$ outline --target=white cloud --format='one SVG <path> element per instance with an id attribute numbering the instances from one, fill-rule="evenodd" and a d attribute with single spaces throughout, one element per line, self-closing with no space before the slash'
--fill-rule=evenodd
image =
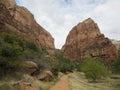
<path id="1" fill-rule="evenodd" d="M 67 36 L 72 27 L 76 25 L 78 23 L 89 17 L 92 17 L 98 24 L 100 28 L 102 33 L 104 33 L 107 37 L 115 39 L 120 39 L 120 18 L 120 0 L 16 0 L 20 2 L 17 4 L 24 6 L 30 10 L 34 15 L 38 23 L 51 33 L 52 35 L 55 39 L 55 44 L 57 48 L 61 48 L 62 46 L 65 42 Z"/>

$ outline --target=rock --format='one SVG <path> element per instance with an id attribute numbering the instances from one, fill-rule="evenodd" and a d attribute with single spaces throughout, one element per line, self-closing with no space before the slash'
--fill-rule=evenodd
<path id="1" fill-rule="evenodd" d="M 68 35 L 66 41 L 65 45 L 61 48 L 63 49 L 61 50 L 64 56 L 72 60 L 85 60 L 83 59 L 90 56 L 95 57 L 99 57 L 103 58 L 107 62 L 115 60 L 117 55 L 117 51 L 115 46 L 113 45 L 111 41 L 102 34 L 101 33 L 96 23 L 90 18 L 89 18 L 84 21 L 80 23 L 74 27 L 73 28 Z"/>
<path id="2" fill-rule="evenodd" d="M 28 83 L 24 82 L 20 84 L 21 88 L 21 90 L 41 90 L 38 88 L 40 87 L 36 85 L 32 85 L 31 83 Z"/>
<path id="3" fill-rule="evenodd" d="M 17 5 L 16 4 L 15 0 L 1 0 L 0 3 L 3 3 L 9 10 L 9 8 L 13 8 Z"/>
<path id="4" fill-rule="evenodd" d="M 24 72 L 30 75 L 32 74 L 38 70 L 38 68 L 37 64 L 32 61 L 25 61 Z"/>
<path id="5" fill-rule="evenodd" d="M 45 30 L 44 28 L 37 24 L 37 23 L 34 18 L 34 17 L 26 8 L 22 7 L 16 5 L 14 0 L 1 0 L 0 3 L 0 32 L 10 32 L 24 36 L 25 39 L 30 40 L 31 40 L 36 43 L 36 44 L 39 48 L 54 49 L 55 49 L 54 42 L 54 40 L 50 33 Z"/>
<path id="6" fill-rule="evenodd" d="M 37 64 L 32 61 L 25 61 L 25 67 L 30 68 L 36 68 L 37 69 L 38 68 Z"/>
<path id="7" fill-rule="evenodd" d="M 38 77 L 39 80 L 44 81 L 51 81 L 53 78 L 53 73 L 50 71 L 43 71 Z"/>
<path id="8" fill-rule="evenodd" d="M 118 51 L 119 56 L 120 54 L 120 40 L 111 40 L 112 42 L 116 47 Z"/>

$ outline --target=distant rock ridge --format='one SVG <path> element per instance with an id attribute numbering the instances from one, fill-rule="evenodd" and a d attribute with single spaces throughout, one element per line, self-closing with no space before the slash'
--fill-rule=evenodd
<path id="1" fill-rule="evenodd" d="M 26 39 L 31 40 L 36 43 L 39 48 L 42 48 L 55 49 L 54 42 L 54 40 L 50 33 L 45 30 L 44 28 L 37 24 L 33 16 L 26 8 L 22 7 L 16 5 L 15 0 L 1 0 L 0 3 L 0 32 L 4 31 L 16 33 L 14 34 L 20 34 L 24 36 L 25 38 Z"/>
<path id="2" fill-rule="evenodd" d="M 118 51 L 119 56 L 120 54 L 120 40 L 111 40 L 112 42 L 116 47 Z"/>
<path id="3" fill-rule="evenodd" d="M 107 38 L 102 34 L 101 33 L 96 23 L 90 18 L 89 18 L 84 21 L 80 23 L 74 27 L 72 29 L 69 33 L 67 37 L 66 42 L 62 48 L 62 50 L 61 50 L 64 56 L 72 60 L 83 60 L 85 58 L 90 56 L 95 57 L 100 57 L 107 61 L 112 61 L 116 59 L 118 53 L 116 48 L 108 38 Z"/>

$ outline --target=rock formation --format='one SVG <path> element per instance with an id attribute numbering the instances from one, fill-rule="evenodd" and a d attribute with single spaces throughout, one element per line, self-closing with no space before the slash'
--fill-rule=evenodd
<path id="1" fill-rule="evenodd" d="M 111 40 L 112 42 L 116 47 L 118 51 L 119 56 L 120 54 L 120 41 L 118 40 Z"/>
<path id="2" fill-rule="evenodd" d="M 67 37 L 66 43 L 65 44 L 62 48 L 62 51 L 63 55 L 72 60 L 83 60 L 85 58 L 90 56 L 95 57 L 100 57 L 107 61 L 111 61 L 116 59 L 117 53 L 116 47 L 113 45 L 111 41 L 102 34 L 101 33 L 96 23 L 90 18 L 89 18 L 84 21 L 80 23 L 74 27 L 73 28 L 70 32 L 68 36 Z"/>
<path id="3" fill-rule="evenodd" d="M 25 39 L 31 40 L 36 43 L 39 48 L 45 48 L 52 49 L 56 48 L 54 46 L 54 40 L 52 36 L 51 36 L 49 32 L 47 32 L 44 28 L 37 24 L 33 16 L 27 9 L 23 7 L 17 6 L 14 0 L 0 0 L 0 32 L 4 31 L 22 35 L 26 38 Z"/>
<path id="4" fill-rule="evenodd" d="M 35 62 L 31 61 L 25 61 L 24 64 L 24 68 L 23 69 L 24 73 L 31 75 L 34 73 L 38 70 L 38 66 Z"/>

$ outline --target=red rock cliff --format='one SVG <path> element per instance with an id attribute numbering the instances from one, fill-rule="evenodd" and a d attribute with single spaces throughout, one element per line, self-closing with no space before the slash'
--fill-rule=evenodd
<path id="1" fill-rule="evenodd" d="M 84 21 L 80 23 L 74 27 L 73 28 L 70 32 L 68 36 L 67 37 L 65 45 L 62 47 L 62 51 L 63 55 L 72 60 L 82 60 L 86 57 L 90 56 L 95 57 L 99 57 L 103 58 L 107 61 L 108 61 L 112 60 L 111 61 L 116 59 L 117 53 L 116 47 L 111 43 L 111 41 L 102 34 L 101 34 L 99 29 L 96 23 L 90 18 L 89 18 Z"/>
<path id="2" fill-rule="evenodd" d="M 39 48 L 47 48 L 52 49 L 56 48 L 54 46 L 54 40 L 50 33 L 45 30 L 44 28 L 37 24 L 33 16 L 27 9 L 23 7 L 17 6 L 14 0 L 0 0 L 0 31 L 5 31 L 12 32 L 14 33 L 23 35 L 26 39 L 31 40 L 37 44 Z"/>

